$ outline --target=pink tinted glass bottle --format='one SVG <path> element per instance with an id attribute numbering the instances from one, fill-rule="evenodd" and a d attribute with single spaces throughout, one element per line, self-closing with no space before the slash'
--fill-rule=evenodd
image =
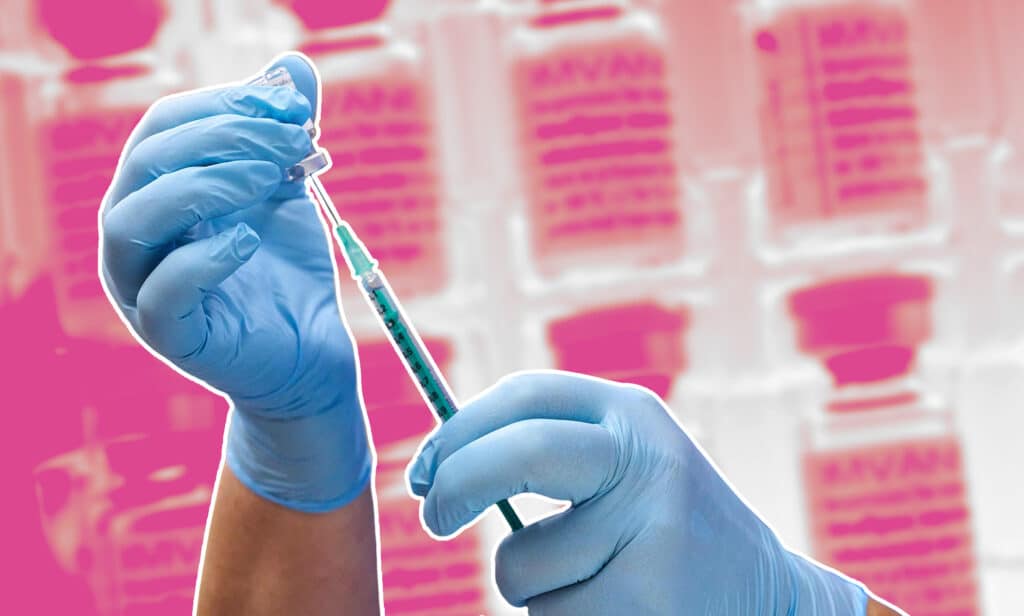
<path id="1" fill-rule="evenodd" d="M 868 585 L 875 593 L 917 616 L 982 614 L 978 594 L 972 520 L 959 440 L 944 402 L 920 388 L 915 373 L 916 350 L 930 335 L 931 282 L 927 277 L 892 272 L 823 282 L 797 291 L 789 297 L 789 307 L 798 327 L 800 349 L 820 359 L 834 382 L 828 405 L 807 424 L 804 472 L 813 556 Z"/>
<path id="2" fill-rule="evenodd" d="M 831 240 L 906 233 L 920 230 L 932 222 L 923 156 L 920 98 L 914 76 L 909 13 L 906 3 L 874 0 L 824 2 L 802 1 L 759 4 L 751 43 L 755 46 L 761 86 L 760 119 L 767 189 L 764 233 L 773 245 L 816 244 Z"/>
<path id="3" fill-rule="evenodd" d="M 436 421 L 413 384 L 390 343 L 384 340 L 360 343 L 359 351 L 362 388 L 377 456 L 376 490 L 379 515 L 384 606 L 387 614 L 465 614 L 486 612 L 488 587 L 482 549 L 476 528 L 467 530 L 451 541 L 439 542 L 430 537 L 420 524 L 418 501 L 410 497 L 406 488 L 405 471 L 423 437 L 436 426 Z M 443 338 L 423 340 L 443 373 L 448 371 L 454 359 L 454 346 Z"/>
<path id="4" fill-rule="evenodd" d="M 225 408 L 223 400 L 181 377 L 134 345 L 115 345 L 73 340 L 56 357 L 53 370 L 64 377 L 60 402 L 71 414 L 80 416 L 85 435 L 79 446 L 41 462 L 35 472 L 41 527 L 57 562 L 66 573 L 81 578 L 90 589 L 96 611 L 103 616 L 153 615 L 168 616 L 190 611 L 207 514 L 219 459 Z M 99 374 L 89 367 L 100 362 L 105 370 Z"/>
<path id="5" fill-rule="evenodd" d="M 118 19 L 97 18 L 104 7 L 92 3 L 72 6 L 54 2 L 39 2 L 37 11 L 43 28 L 68 54 L 68 66 L 61 76 L 44 87 L 40 122 L 37 130 L 45 195 L 42 207 L 46 209 L 54 237 L 51 257 L 61 325 L 68 335 L 127 340 L 127 331 L 106 300 L 97 273 L 97 211 L 114 172 L 122 147 L 145 110 L 160 96 L 181 86 L 173 72 L 166 69 L 150 45 L 164 19 L 165 7 L 158 1 L 134 3 L 127 8 L 117 3 L 103 2 Z"/>
<path id="6" fill-rule="evenodd" d="M 552 276 L 571 270 L 591 270 L 631 264 L 669 264 L 685 255 L 685 226 L 675 150 L 673 109 L 664 40 L 654 16 L 617 2 L 551 2 L 519 24 L 510 37 L 509 57 L 520 155 L 520 175 L 526 202 L 526 223 L 533 267 L 543 275 Z"/>
<path id="7" fill-rule="evenodd" d="M 449 281 L 449 267 L 444 246 L 445 197 L 440 176 L 435 130 L 433 92 L 419 48 L 377 20 L 386 8 L 386 2 L 322 4 L 296 1 L 283 3 L 294 10 L 308 31 L 300 49 L 314 60 L 322 76 L 322 92 L 319 145 L 331 152 L 333 167 L 320 178 L 340 212 L 360 236 L 387 274 L 398 295 L 408 298 L 439 293 Z"/>
<path id="8" fill-rule="evenodd" d="M 125 616 L 139 614 L 169 616 L 190 611 L 215 472 L 219 457 L 218 438 L 207 438 L 211 432 L 188 430 L 154 436 L 128 435 L 100 442 L 89 442 L 80 448 L 48 460 L 36 469 L 35 476 L 42 526 L 55 557 L 66 572 L 84 579 L 92 593 L 95 607 L 102 616 Z M 195 412 L 196 402 L 186 397 L 177 402 Z M 188 463 L 182 460 L 181 449 L 191 450 Z M 195 458 L 200 452 L 205 459 L 200 465 Z"/>

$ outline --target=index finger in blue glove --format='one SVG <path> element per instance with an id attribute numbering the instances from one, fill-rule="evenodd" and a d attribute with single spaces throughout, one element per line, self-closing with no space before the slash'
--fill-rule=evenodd
<path id="1" fill-rule="evenodd" d="M 283 169 L 292 166 L 308 154 L 312 148 L 310 137 L 300 126 L 268 119 L 234 115 L 217 115 L 186 123 L 153 135 L 143 140 L 123 162 L 118 179 L 115 197 L 127 196 L 162 175 L 191 166 L 203 166 L 238 160 L 262 160 L 275 163 Z M 119 201 L 113 201 L 107 213 L 116 208 Z"/>
<path id="2" fill-rule="evenodd" d="M 547 419 L 533 419 L 505 426 L 462 447 L 441 463 L 423 505 L 423 521 L 437 535 L 444 536 L 452 534 L 496 502 L 520 493 L 531 492 L 579 504 L 597 495 L 613 480 L 617 449 L 612 435 L 600 425 L 571 421 Z M 414 485 L 414 491 L 422 490 L 422 485 Z"/>
<path id="3" fill-rule="evenodd" d="M 428 438 L 415 462 L 410 468 L 410 477 L 416 476 L 418 482 L 429 488 L 439 464 L 455 451 L 486 434 L 518 421 L 541 418 L 571 420 L 589 423 L 601 423 L 609 408 L 608 404 L 620 386 L 610 382 L 568 372 L 549 371 L 515 374 L 506 377 L 471 401 Z"/>
<path id="4" fill-rule="evenodd" d="M 204 167 L 190 167 L 164 175 L 129 196 L 103 219 L 101 252 L 103 273 L 110 289 L 121 306 L 134 307 L 137 292 L 150 272 L 166 255 L 170 243 L 199 222 L 224 215 L 262 203 L 281 184 L 281 170 L 277 165 L 264 161 L 247 160 L 227 162 Z"/>
<path id="5" fill-rule="evenodd" d="M 262 86 L 236 85 L 198 90 L 166 96 L 150 107 L 130 137 L 125 148 L 126 153 L 147 137 L 182 124 L 214 115 L 230 114 L 243 115 L 256 118 L 267 118 L 300 125 L 313 117 L 313 105 L 302 92 L 285 86 Z"/>
<path id="6" fill-rule="evenodd" d="M 136 147 L 147 138 L 177 126 L 212 116 L 229 114 L 271 119 L 286 123 L 300 125 L 312 117 L 313 110 L 310 103 L 302 93 L 287 87 L 245 86 L 233 86 L 193 91 L 164 97 L 150 107 L 130 136 L 122 152 L 122 161 L 126 161 Z M 104 202 L 104 208 L 108 208 L 125 196 L 129 191 L 121 185 L 119 173 Z"/>
<path id="7" fill-rule="evenodd" d="M 288 70 L 295 85 L 295 89 L 285 86 L 262 86 L 242 85 L 204 89 L 166 96 L 151 107 L 135 129 L 126 144 L 124 152 L 126 156 L 139 142 L 150 136 L 178 125 L 214 115 L 236 114 L 259 118 L 269 118 L 288 123 L 301 125 L 311 119 L 316 120 L 319 97 L 319 80 L 311 62 L 303 55 L 292 52 L 282 55 L 265 68 L 263 73 L 282 66 Z"/>

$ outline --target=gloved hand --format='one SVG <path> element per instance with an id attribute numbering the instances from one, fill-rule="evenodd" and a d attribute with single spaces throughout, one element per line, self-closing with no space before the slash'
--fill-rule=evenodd
<path id="1" fill-rule="evenodd" d="M 572 502 L 570 508 L 506 536 L 496 554 L 496 584 L 510 604 L 529 607 L 530 614 L 728 615 L 863 616 L 868 599 L 863 587 L 785 549 L 770 528 L 740 499 L 653 393 L 645 389 L 567 373 L 546 372 L 508 377 L 470 403 L 428 438 L 409 472 L 410 490 L 423 498 L 422 520 L 435 535 L 452 535 L 498 500 L 528 491 Z"/>
<path id="2" fill-rule="evenodd" d="M 285 182 L 284 170 L 310 153 L 311 139 L 300 126 L 312 116 L 316 103 L 316 73 L 298 56 L 288 56 L 274 65 L 286 65 L 302 93 L 286 87 L 243 86 L 192 92 L 156 102 L 132 134 L 102 208 L 101 272 L 110 298 L 135 333 L 156 353 L 185 373 L 228 395 L 233 407 L 226 445 L 226 462 L 244 484 L 267 499 L 301 511 L 327 511 L 344 505 L 360 494 L 370 479 L 371 460 L 351 340 L 339 310 L 327 236 L 302 182 Z"/>

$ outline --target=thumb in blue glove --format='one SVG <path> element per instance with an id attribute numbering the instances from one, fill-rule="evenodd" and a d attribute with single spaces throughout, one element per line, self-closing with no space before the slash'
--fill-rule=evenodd
<path id="1" fill-rule="evenodd" d="M 645 389 L 567 373 L 521 373 L 503 380 L 470 403 L 428 439 L 409 471 L 412 493 L 424 498 L 421 511 L 424 524 L 439 537 L 454 534 L 498 500 L 528 491 L 571 502 L 570 508 L 507 536 L 496 553 L 496 582 L 503 596 L 514 606 L 528 606 L 531 614 L 637 614 L 862 616 L 868 599 L 860 584 L 786 550 L 770 528 L 742 501 L 653 393 Z"/>

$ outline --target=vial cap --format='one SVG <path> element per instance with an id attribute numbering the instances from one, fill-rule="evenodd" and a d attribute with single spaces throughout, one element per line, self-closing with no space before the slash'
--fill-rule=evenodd
<path id="1" fill-rule="evenodd" d="M 376 20 L 387 11 L 389 0 L 368 0 L 332 2 L 322 2 L 318 0 L 278 0 L 279 4 L 286 6 L 297 16 L 306 28 L 313 30 L 341 27 Z"/>
<path id="2" fill-rule="evenodd" d="M 687 362 L 684 336 L 689 320 L 689 310 L 679 307 L 667 308 L 651 302 L 598 308 L 555 320 L 549 324 L 547 334 L 559 368 L 566 369 L 639 384 L 648 387 L 663 397 L 668 396 L 670 386 L 675 377 L 686 369 Z"/>
<path id="3" fill-rule="evenodd" d="M 930 301 L 932 294 L 932 281 L 925 276 L 890 273 L 829 281 L 798 290 L 789 296 L 789 310 L 797 322 L 799 347 L 806 353 L 820 357 L 838 384 L 876 381 L 905 374 L 912 366 L 917 347 L 930 337 L 931 329 Z"/>
<path id="4" fill-rule="evenodd" d="M 74 57 L 80 60 L 92 60 L 127 52 L 144 47 L 152 41 L 165 16 L 165 5 L 158 0 L 138 0 L 131 2 L 123 2 L 115 0 L 95 0 L 88 2 L 69 2 L 62 0 L 36 0 L 36 16 L 42 28 Z"/>

